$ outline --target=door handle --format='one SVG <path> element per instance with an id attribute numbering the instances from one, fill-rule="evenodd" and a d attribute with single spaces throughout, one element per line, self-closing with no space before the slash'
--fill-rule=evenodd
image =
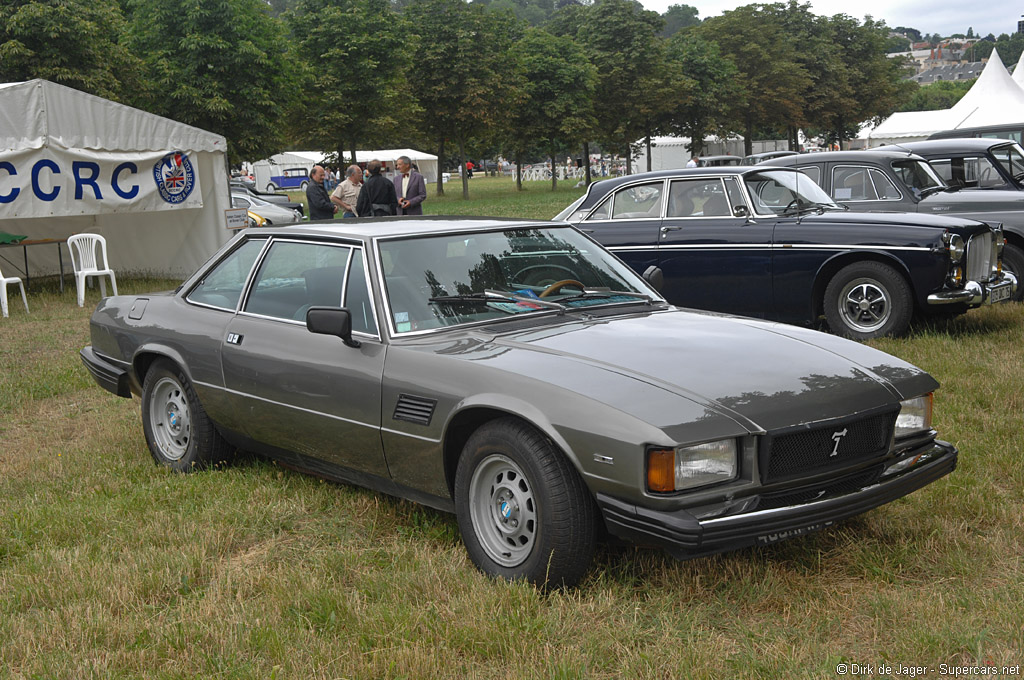
<path id="1" fill-rule="evenodd" d="M 667 232 L 683 229 L 679 226 L 662 226 L 660 230 L 662 235 L 669 233 Z"/>

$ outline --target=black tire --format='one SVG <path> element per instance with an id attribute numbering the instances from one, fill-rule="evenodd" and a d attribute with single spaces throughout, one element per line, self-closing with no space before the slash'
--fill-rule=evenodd
<path id="1" fill-rule="evenodd" d="M 276 192 L 279 188 L 272 182 L 267 185 L 266 190 L 268 193 L 272 193 Z"/>
<path id="2" fill-rule="evenodd" d="M 564 455 L 533 427 L 517 419 L 509 417 L 488 422 L 470 436 L 459 459 L 455 483 L 455 502 L 459 527 L 470 558 L 483 573 L 511 580 L 523 579 L 544 588 L 570 587 L 578 583 L 591 565 L 597 538 L 597 516 L 594 501 L 580 476 Z"/>
<path id="3" fill-rule="evenodd" d="M 308 182 L 307 181 L 303 181 L 300 186 L 300 190 L 304 192 L 306 191 L 308 186 Z"/>
<path id="4" fill-rule="evenodd" d="M 865 261 L 846 266 L 833 277 L 826 288 L 824 296 L 824 312 L 830 330 L 834 333 L 851 339 L 862 340 L 905 333 L 909 326 L 913 313 L 913 301 L 909 284 L 892 266 L 873 261 Z"/>
<path id="5" fill-rule="evenodd" d="M 1021 280 L 1024 275 L 1024 250 L 1013 244 L 1007 243 L 1004 246 L 1002 256 L 1003 270 L 1014 274 L 1018 281 L 1018 288 L 1012 299 L 1018 302 L 1024 300 L 1024 281 Z"/>
<path id="6" fill-rule="evenodd" d="M 151 366 L 145 377 L 142 394 L 142 414 L 144 433 L 151 453 L 156 463 L 181 472 L 186 472 L 228 462 L 233 454 L 233 449 L 216 430 L 202 406 L 188 377 L 176 364 L 166 359 L 159 359 Z"/>

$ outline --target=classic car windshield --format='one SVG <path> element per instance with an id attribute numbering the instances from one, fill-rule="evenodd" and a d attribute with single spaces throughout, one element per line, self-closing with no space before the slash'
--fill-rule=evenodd
<path id="1" fill-rule="evenodd" d="M 379 252 L 393 329 L 399 333 L 505 318 L 516 315 L 603 305 L 645 303 L 655 296 L 635 273 L 601 248 L 571 228 L 538 228 L 534 229 L 438 235 L 380 241 Z"/>
<path id="2" fill-rule="evenodd" d="M 917 197 L 922 197 L 937 190 L 945 189 L 945 184 L 926 162 L 914 160 L 902 160 L 892 162 L 892 167 L 897 178 Z"/>
<path id="3" fill-rule="evenodd" d="M 992 153 L 1008 174 L 1018 181 L 1024 178 L 1024 152 L 1018 144 L 1014 143 L 992 149 Z"/>
<path id="4" fill-rule="evenodd" d="M 744 181 L 750 194 L 754 201 L 756 212 L 763 214 L 782 214 L 788 210 L 810 206 L 840 209 L 838 205 L 815 183 L 806 175 L 800 172 L 777 170 L 767 170 L 745 175 Z"/>

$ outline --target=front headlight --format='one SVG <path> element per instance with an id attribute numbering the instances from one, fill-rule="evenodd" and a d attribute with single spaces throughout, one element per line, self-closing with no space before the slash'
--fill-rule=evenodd
<path id="1" fill-rule="evenodd" d="M 932 416 L 933 394 L 929 394 L 914 398 L 901 401 L 901 409 L 896 421 L 895 434 L 896 438 L 906 437 L 931 430 L 932 426 Z"/>
<path id="2" fill-rule="evenodd" d="M 946 232 L 944 236 L 951 261 L 956 264 L 962 259 L 965 252 L 965 246 L 963 238 L 957 234 Z"/>
<path id="3" fill-rule="evenodd" d="M 647 467 L 648 488 L 652 491 L 664 493 L 699 487 L 736 479 L 738 467 L 738 449 L 736 439 L 727 439 L 693 446 L 670 449 L 652 449 L 648 452 Z"/>

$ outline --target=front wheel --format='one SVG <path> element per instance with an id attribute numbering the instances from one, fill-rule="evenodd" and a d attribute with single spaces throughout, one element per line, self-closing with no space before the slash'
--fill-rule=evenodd
<path id="1" fill-rule="evenodd" d="M 300 190 L 304 192 L 306 191 L 308 186 L 308 182 L 307 181 L 303 181 L 300 186 Z"/>
<path id="2" fill-rule="evenodd" d="M 276 192 L 279 188 L 272 182 L 267 185 L 266 190 L 268 193 L 272 193 Z"/>
<path id="3" fill-rule="evenodd" d="M 1020 301 L 1024 300 L 1024 280 L 1021 279 L 1024 274 L 1024 250 L 1007 242 L 1004 246 L 1002 255 L 1003 269 L 1013 274 L 1018 279 L 1018 288 L 1012 299 L 1016 301 Z"/>
<path id="4" fill-rule="evenodd" d="M 183 472 L 227 462 L 233 453 L 232 449 L 216 430 L 198 399 L 191 382 L 182 369 L 168 359 L 160 359 L 152 365 L 144 380 L 142 402 L 143 429 L 150 451 L 156 463 Z"/>
<path id="5" fill-rule="evenodd" d="M 590 566 L 596 543 L 596 509 L 591 495 L 577 472 L 562 453 L 534 428 L 514 418 L 503 418 L 485 424 L 470 437 L 459 459 L 455 484 L 455 499 L 458 524 L 470 558 L 484 573 L 511 580 L 523 579 L 542 587 L 571 587 L 579 581 Z"/>
<path id="6" fill-rule="evenodd" d="M 892 267 L 878 262 L 868 261 L 849 265 L 840 270 L 831 280 L 826 288 L 824 296 L 824 313 L 831 332 L 853 339 L 863 340 L 890 335 L 900 335 L 908 329 L 913 312 L 913 301 L 909 286 L 904 278 Z"/>

